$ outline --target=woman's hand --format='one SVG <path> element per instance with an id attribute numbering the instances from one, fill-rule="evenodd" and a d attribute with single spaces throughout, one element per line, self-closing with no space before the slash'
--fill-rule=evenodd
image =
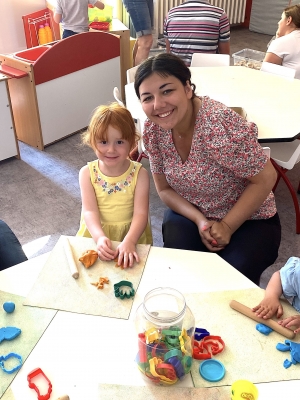
<path id="1" fill-rule="evenodd" d="M 284 327 L 289 328 L 293 327 L 297 329 L 294 330 L 294 333 L 299 333 L 300 331 L 300 315 L 295 315 L 284 319 L 280 321 L 278 321 L 279 324 Z"/>
<path id="2" fill-rule="evenodd" d="M 139 258 L 137 253 L 136 251 L 136 247 L 135 243 L 125 238 L 122 243 L 120 243 L 116 250 L 115 257 L 118 256 L 118 265 L 121 266 L 121 265 L 125 268 L 134 266 L 133 265 L 135 259 L 138 263 L 139 262 Z"/>
<path id="3" fill-rule="evenodd" d="M 230 227 L 225 221 L 221 220 L 220 222 L 214 222 L 210 229 L 210 233 L 217 243 L 217 246 L 220 247 L 224 248 L 230 241 L 232 233 L 232 231 Z"/>
<path id="4" fill-rule="evenodd" d="M 201 239 L 203 243 L 210 251 L 215 252 L 222 250 L 224 247 L 223 245 L 219 245 L 217 241 L 213 236 L 211 233 L 212 226 L 216 223 L 215 221 L 201 220 L 198 225 L 199 232 Z"/>
<path id="5" fill-rule="evenodd" d="M 264 319 L 268 319 L 273 317 L 275 314 L 277 318 L 280 318 L 283 314 L 283 309 L 281 304 L 278 298 L 278 296 L 274 295 L 270 296 L 265 296 L 265 297 L 256 307 L 252 308 L 252 311 L 256 313 L 257 316 Z M 300 318 L 299 320 L 299 328 L 300 326 Z M 280 322 L 278 323 L 282 322 L 284 321 L 278 321 Z"/>
<path id="6" fill-rule="evenodd" d="M 114 259 L 115 257 L 115 252 L 112 248 L 112 245 L 110 239 L 109 239 L 105 236 L 100 236 L 98 240 L 97 241 L 97 249 L 99 258 L 103 261 L 109 261 Z"/>

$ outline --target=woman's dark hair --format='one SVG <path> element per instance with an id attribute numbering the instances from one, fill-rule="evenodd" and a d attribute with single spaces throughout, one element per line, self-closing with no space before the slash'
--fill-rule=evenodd
<path id="1" fill-rule="evenodd" d="M 174 76 L 181 82 L 183 86 L 186 86 L 187 81 L 189 82 L 192 88 L 193 92 L 193 97 L 195 97 L 195 92 L 196 86 L 191 83 L 191 73 L 189 69 L 182 60 L 178 57 L 172 54 L 168 53 L 161 53 L 157 55 L 149 58 L 144 61 L 138 68 L 135 75 L 134 88 L 139 99 L 140 97 L 139 88 L 143 81 L 150 76 L 154 72 L 163 77 L 170 76 Z"/>
<path id="2" fill-rule="evenodd" d="M 291 17 L 292 17 L 292 21 L 299 30 L 300 26 L 300 4 L 298 4 L 296 5 L 290 6 L 284 9 L 284 11 L 286 18 Z"/>

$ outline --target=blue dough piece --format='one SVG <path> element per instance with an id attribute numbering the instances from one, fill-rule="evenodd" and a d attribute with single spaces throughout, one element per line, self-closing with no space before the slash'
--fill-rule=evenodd
<path id="1" fill-rule="evenodd" d="M 286 368 L 286 369 L 290 367 L 292 364 L 292 362 L 290 360 L 286 359 L 283 364 L 284 368 Z"/>
<path id="2" fill-rule="evenodd" d="M 15 338 L 20 335 L 21 331 L 21 329 L 14 327 L 2 327 L 4 328 L 0 328 L 0 343 L 4 340 L 11 340 Z"/>
<path id="3" fill-rule="evenodd" d="M 278 343 L 276 346 L 276 349 L 280 351 L 285 352 L 290 350 L 290 346 L 286 346 L 288 345 L 282 343 Z"/>
<path id="4" fill-rule="evenodd" d="M 273 329 L 261 323 L 260 323 L 256 325 L 256 329 L 261 333 L 265 335 L 269 335 L 273 330 Z"/>
<path id="5" fill-rule="evenodd" d="M 6 302 L 3 305 L 3 309 L 8 313 L 12 313 L 15 309 L 15 303 L 14 303 L 10 301 Z"/>

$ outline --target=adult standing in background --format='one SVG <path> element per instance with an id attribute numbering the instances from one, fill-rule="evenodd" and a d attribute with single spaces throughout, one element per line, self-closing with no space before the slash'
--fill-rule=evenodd
<path id="1" fill-rule="evenodd" d="M 300 79 L 300 4 L 286 7 L 283 12 L 280 20 L 278 23 L 278 29 L 276 33 L 276 39 L 271 42 L 266 54 L 264 61 L 288 67 L 296 70 L 295 78 Z"/>
<path id="2" fill-rule="evenodd" d="M 63 34 L 62 38 L 64 39 L 79 33 L 86 32 L 89 30 L 88 5 L 90 4 L 102 10 L 105 6 L 101 1 L 93 0 L 57 0 L 55 11 L 53 17 L 55 22 L 58 23 L 62 22 L 63 30 Z"/>
<path id="3" fill-rule="evenodd" d="M 133 53 L 133 60 L 134 66 L 139 65 L 143 61 L 148 58 L 149 54 L 153 41 L 152 31 L 153 25 L 153 15 L 154 9 L 153 0 L 123 0 L 123 3 L 132 21 L 136 34 L 137 39 L 134 46 Z"/>
<path id="4" fill-rule="evenodd" d="M 188 0 L 178 6 L 171 9 L 167 15 L 164 24 L 164 36 L 166 40 L 166 51 L 174 54 L 178 56 L 184 61 L 187 66 L 190 66 L 193 53 L 211 53 L 230 54 L 230 27 L 228 18 L 225 12 L 222 8 L 213 6 L 206 0 Z"/>

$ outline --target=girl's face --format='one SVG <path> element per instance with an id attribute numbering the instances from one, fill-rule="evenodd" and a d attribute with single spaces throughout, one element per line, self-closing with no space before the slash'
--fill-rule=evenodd
<path id="1" fill-rule="evenodd" d="M 139 87 L 140 98 L 143 110 L 149 119 L 166 130 L 172 129 L 178 127 L 184 120 L 193 95 L 193 91 L 189 83 L 185 86 L 175 77 L 171 75 L 164 78 L 155 72 L 144 80 Z"/>
<path id="2" fill-rule="evenodd" d="M 278 23 L 278 29 L 276 33 L 276 36 L 279 37 L 286 35 L 288 31 L 288 27 L 289 27 L 291 21 L 291 17 L 288 17 L 288 19 L 283 11 L 281 18 Z"/>
<path id="3" fill-rule="evenodd" d="M 128 157 L 130 150 L 130 145 L 128 141 L 122 138 L 122 133 L 117 129 L 110 125 L 109 126 L 107 132 L 107 140 L 97 140 L 96 144 L 97 146 L 96 154 L 99 160 L 109 167 L 115 167 L 121 165 Z"/>

